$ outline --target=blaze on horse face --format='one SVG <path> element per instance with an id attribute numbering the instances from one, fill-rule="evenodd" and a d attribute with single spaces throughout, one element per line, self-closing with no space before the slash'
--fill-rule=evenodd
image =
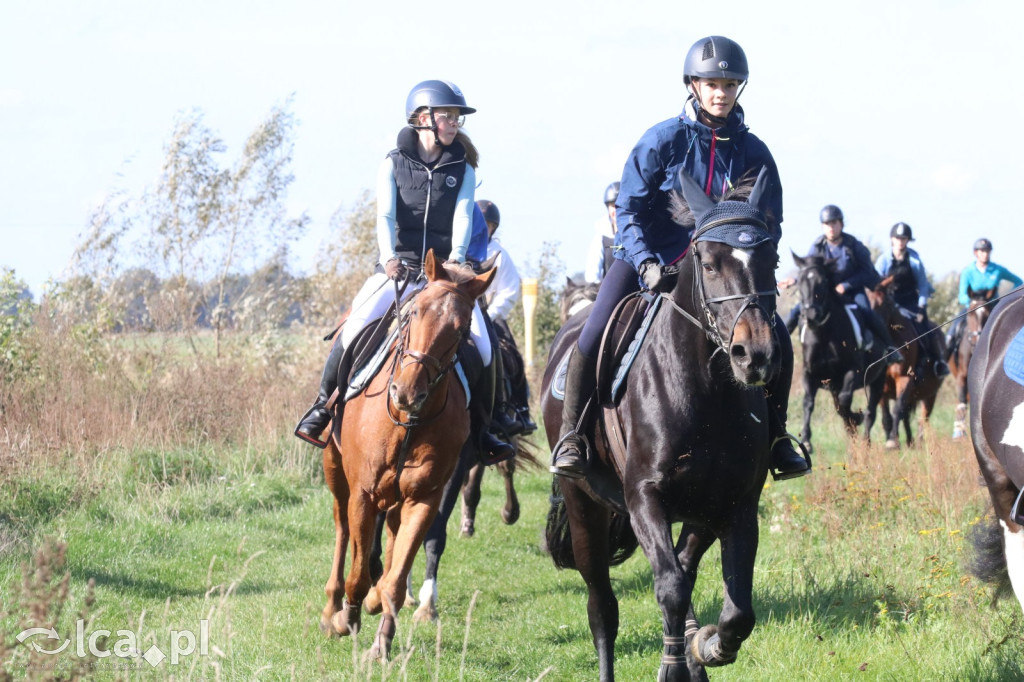
<path id="1" fill-rule="evenodd" d="M 389 395 L 393 406 L 415 419 L 422 411 L 433 388 L 452 367 L 458 348 L 469 332 L 475 300 L 488 286 L 495 273 L 495 269 L 458 284 L 444 267 L 436 261 L 431 250 L 425 260 L 425 271 L 429 283 L 405 305 L 401 318 L 401 349 L 389 387 Z"/>
<path id="2" fill-rule="evenodd" d="M 691 223 L 695 228 L 688 256 L 693 259 L 693 275 L 702 324 L 708 337 L 728 356 L 734 378 L 743 384 L 757 386 L 765 385 L 780 369 L 779 345 L 774 332 L 776 297 L 775 267 L 778 263 L 777 249 L 772 236 L 774 231 L 766 212 L 769 175 L 763 168 L 752 188 L 748 184 L 729 194 L 723 201 L 713 202 L 684 170 L 679 176 Z M 683 225 L 687 224 L 687 213 L 676 199 L 674 218 Z M 748 195 L 745 201 L 733 199 Z"/>

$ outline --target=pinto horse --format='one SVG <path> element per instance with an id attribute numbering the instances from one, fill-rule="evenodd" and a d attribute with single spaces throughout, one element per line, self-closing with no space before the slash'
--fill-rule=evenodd
<path id="1" fill-rule="evenodd" d="M 990 303 L 996 293 L 995 289 L 984 290 L 976 292 L 968 286 L 969 305 L 966 314 L 966 328 L 949 352 L 948 364 L 955 381 L 958 401 L 956 408 L 952 438 L 960 441 L 966 434 L 966 429 L 969 393 L 968 382 L 968 369 L 980 335 L 988 319 L 991 309 Z"/>
<path id="2" fill-rule="evenodd" d="M 834 261 L 818 256 L 799 257 L 794 252 L 793 259 L 799 269 L 796 283 L 800 307 L 800 336 L 803 353 L 803 425 L 800 439 L 805 448 L 811 453 L 811 420 L 818 388 L 826 388 L 831 395 L 836 409 L 848 433 L 854 435 L 858 424 L 863 422 L 865 440 L 869 438 L 881 397 L 885 374 L 881 363 L 880 340 L 875 340 L 872 350 L 862 349 L 843 298 L 835 291 Z M 867 413 L 854 413 L 851 408 L 855 390 L 867 387 Z M 865 378 L 869 367 L 872 373 Z"/>
<path id="3" fill-rule="evenodd" d="M 977 531 L 974 536 L 976 553 L 972 568 L 974 573 L 983 579 L 1005 586 L 1009 583 L 1024 609 L 1024 468 L 1024 292 L 1009 294 L 996 306 L 982 332 L 978 335 L 968 373 L 971 439 L 980 469 L 992 501 L 995 519 L 987 530 Z"/>
<path id="4" fill-rule="evenodd" d="M 920 424 L 929 421 L 943 378 L 936 375 L 931 363 L 919 362 L 922 352 L 915 326 L 900 309 L 886 289 L 891 280 L 891 276 L 883 280 L 875 290 L 867 292 L 872 307 L 888 327 L 895 343 L 902 351 L 904 362 L 891 364 L 885 369 L 885 379 L 881 395 L 882 423 L 887 437 L 885 448 L 891 450 L 899 448 L 899 430 L 902 423 L 905 432 L 907 445 L 913 447 L 914 437 L 910 419 L 919 402 L 921 406 Z M 939 334 L 939 343 L 942 345 L 941 334 L 933 324 L 928 333 Z"/>
<path id="5" fill-rule="evenodd" d="M 752 594 L 758 535 L 758 503 L 769 467 L 768 410 L 764 384 L 780 370 L 779 343 L 774 329 L 777 252 L 759 206 L 768 178 L 763 171 L 746 202 L 731 200 L 714 204 L 684 170 L 681 177 L 687 202 L 697 218 L 675 215 L 680 224 L 698 225 L 687 254 L 681 258 L 675 288 L 665 295 L 630 371 L 624 396 L 597 419 L 586 479 L 556 478 L 546 542 L 556 566 L 577 568 L 588 587 L 587 610 L 602 681 L 614 680 L 614 649 L 618 628 L 618 604 L 611 584 L 609 567 L 626 559 L 639 543 L 653 568 L 656 598 L 662 612 L 664 653 L 659 674 L 660 680 L 706 679 L 705 667 L 731 664 L 755 625 Z M 691 600 L 700 560 L 717 539 L 721 542 L 724 602 L 717 625 L 698 626 Z M 550 391 L 566 354 L 572 351 L 589 310 L 573 316 L 555 337 L 543 379 L 542 406 L 549 444 L 559 441 L 562 402 Z M 607 498 L 594 483 L 601 478 L 618 492 L 621 504 Z M 672 523 L 683 522 L 679 537 L 673 542 Z"/>
<path id="6" fill-rule="evenodd" d="M 322 458 L 326 482 L 333 495 L 336 538 L 331 574 L 325 586 L 327 601 L 321 615 L 320 628 L 329 635 L 346 636 L 359 630 L 362 606 L 371 614 L 383 611 L 370 656 L 387 658 L 396 629 L 396 615 L 404 603 L 408 575 L 416 553 L 438 511 L 444 485 L 451 477 L 471 430 L 467 396 L 456 371 L 456 354 L 469 332 L 474 301 L 486 290 L 495 273 L 494 269 L 476 277 L 448 273 L 430 250 L 423 263 L 427 284 L 402 305 L 396 342 L 391 349 L 385 367 L 360 394 L 347 402 L 339 434 L 333 434 Z M 386 512 L 387 541 L 382 577 L 371 586 L 370 560 L 378 512 Z M 353 548 L 348 576 L 343 575 L 348 544 Z"/>

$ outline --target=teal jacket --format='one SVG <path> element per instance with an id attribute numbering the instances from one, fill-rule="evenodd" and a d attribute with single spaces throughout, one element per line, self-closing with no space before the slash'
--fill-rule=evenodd
<path id="1" fill-rule="evenodd" d="M 970 301 L 968 289 L 977 292 L 988 290 L 996 290 L 1002 281 L 1010 281 L 1014 287 L 1022 285 L 1022 279 L 1005 268 L 990 261 L 984 271 L 979 270 L 976 263 L 972 264 L 963 270 L 961 274 L 959 288 L 959 301 L 961 305 L 968 305 Z"/>

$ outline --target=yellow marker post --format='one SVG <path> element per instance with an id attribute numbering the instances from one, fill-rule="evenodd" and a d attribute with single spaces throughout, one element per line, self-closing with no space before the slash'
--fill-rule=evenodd
<path id="1" fill-rule="evenodd" d="M 523 278 L 521 285 L 524 316 L 525 338 L 525 360 L 527 367 L 533 367 L 534 345 L 534 336 L 535 316 L 538 292 L 538 283 L 536 278 Z"/>

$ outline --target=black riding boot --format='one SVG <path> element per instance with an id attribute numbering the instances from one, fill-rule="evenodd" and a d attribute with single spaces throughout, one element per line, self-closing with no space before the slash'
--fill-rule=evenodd
<path id="1" fill-rule="evenodd" d="M 564 401 L 562 415 L 561 436 L 552 453 L 551 473 L 572 478 L 585 478 L 586 460 L 586 447 L 584 436 L 589 430 L 589 415 L 583 415 L 584 407 L 592 395 L 596 386 L 596 358 L 589 358 L 582 353 L 577 346 L 572 349 L 567 370 Z"/>
<path id="2" fill-rule="evenodd" d="M 330 422 L 332 417 L 326 406 L 331 395 L 337 387 L 340 367 L 345 350 L 339 338 L 336 338 L 324 367 L 319 392 L 316 400 L 312 406 L 301 419 L 294 432 L 297 437 L 320 448 L 326 448 L 327 440 L 320 440 L 321 435 Z M 344 404 L 344 396 L 339 396 L 337 403 L 338 415 L 340 419 Z"/>
<path id="3" fill-rule="evenodd" d="M 473 395 L 471 409 L 471 436 L 477 444 L 477 456 L 484 465 L 496 464 L 511 458 L 515 453 L 513 446 L 499 438 L 491 432 L 495 392 L 495 363 L 500 362 L 500 357 L 494 354 L 491 365 L 483 367 L 481 376 Z"/>
<path id="4" fill-rule="evenodd" d="M 766 396 L 768 404 L 770 457 L 769 468 L 774 480 L 783 480 L 802 476 L 811 472 L 811 463 L 793 447 L 793 443 L 798 442 L 796 438 L 788 434 L 786 429 L 789 395 L 792 381 L 794 360 L 791 344 L 788 337 L 782 338 L 782 334 L 777 334 L 780 339 L 780 351 L 782 358 L 779 375 L 766 386 Z M 779 318 L 775 320 L 777 327 Z"/>
<path id="5" fill-rule="evenodd" d="M 515 406 L 516 411 L 523 428 L 521 435 L 529 435 L 536 431 L 537 425 L 531 417 L 529 410 L 529 387 L 524 375 L 521 381 L 512 386 L 512 394 L 511 399 Z"/>
<path id="6" fill-rule="evenodd" d="M 937 329 L 933 329 L 924 339 L 926 345 L 928 349 L 928 354 L 932 361 L 932 367 L 933 371 L 938 379 L 950 375 L 950 369 L 943 356 L 943 349 Z"/>
<path id="7" fill-rule="evenodd" d="M 525 426 L 518 418 L 508 398 L 509 393 L 506 378 L 503 355 L 500 350 L 496 335 L 491 334 L 492 346 L 492 364 L 494 368 L 494 408 L 492 412 L 491 429 L 495 431 L 503 432 L 506 437 L 511 438 L 523 433 Z"/>

